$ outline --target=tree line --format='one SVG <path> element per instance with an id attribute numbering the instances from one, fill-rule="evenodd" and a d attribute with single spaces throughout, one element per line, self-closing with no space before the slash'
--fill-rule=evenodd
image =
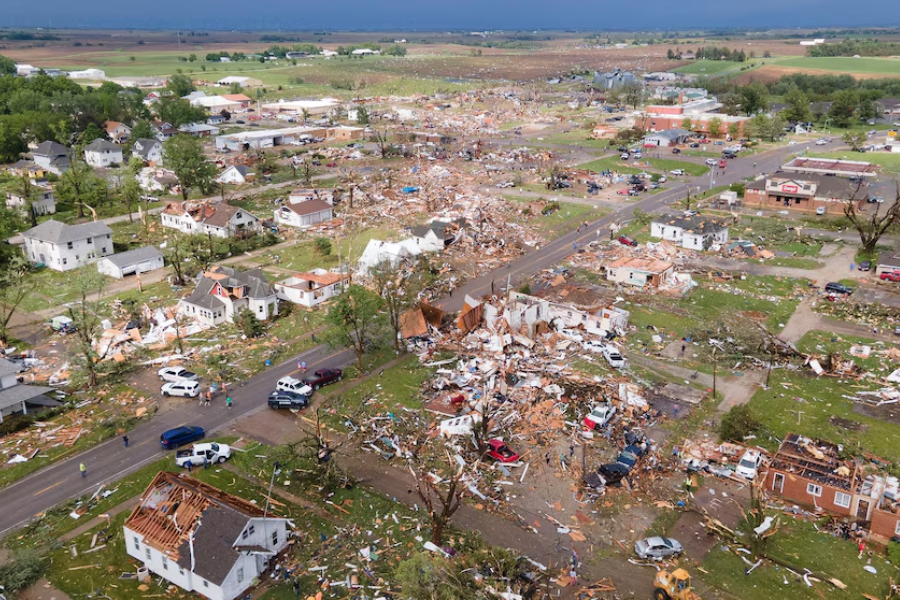
<path id="1" fill-rule="evenodd" d="M 876 39 L 848 40 L 832 44 L 823 44 L 807 47 L 807 55 L 811 57 L 850 57 L 854 56 L 879 57 L 900 55 L 900 43 L 890 42 L 883 42 Z"/>
<path id="2" fill-rule="evenodd" d="M 698 47 L 694 54 L 697 60 L 702 59 L 716 61 L 721 60 L 739 62 L 744 62 L 749 58 L 755 58 L 755 53 L 752 51 L 748 54 L 741 50 L 733 50 L 726 47 L 706 46 L 708 47 Z M 680 60 L 684 52 L 677 48 L 673 50 L 670 48 L 667 52 L 667 58 L 671 60 Z"/>

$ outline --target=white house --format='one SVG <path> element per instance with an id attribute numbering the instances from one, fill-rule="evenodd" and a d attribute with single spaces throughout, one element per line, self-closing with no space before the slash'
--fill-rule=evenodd
<path id="1" fill-rule="evenodd" d="M 342 293 L 349 280 L 347 274 L 333 273 L 323 269 L 314 269 L 313 271 L 296 275 L 275 283 L 274 288 L 279 299 L 309 307 L 313 307 L 324 302 Z"/>
<path id="2" fill-rule="evenodd" d="M 278 299 L 274 290 L 267 280 L 262 270 L 258 268 L 246 271 L 242 271 L 222 266 L 215 266 L 203 274 L 191 295 L 182 300 L 179 307 L 181 313 L 195 318 L 200 321 L 214 326 L 227 322 L 233 322 L 235 315 L 243 309 L 247 309 L 259 320 L 267 320 L 278 313 Z"/>
<path id="3" fill-rule="evenodd" d="M 153 165 L 158 165 L 162 164 L 163 158 L 163 154 L 162 143 L 156 139 L 151 139 L 144 138 L 136 140 L 132 147 L 132 156 L 140 159 Z"/>
<path id="4" fill-rule="evenodd" d="M 722 220 L 698 215 L 666 215 L 654 220 L 651 224 L 651 236 L 674 242 L 681 247 L 696 250 L 708 250 L 712 245 L 728 243 L 729 238 L 729 228 Z"/>
<path id="5" fill-rule="evenodd" d="M 334 214 L 330 196 L 318 197 L 296 196 L 292 194 L 288 203 L 279 207 L 274 213 L 274 219 L 276 223 L 287 226 L 303 228 L 334 219 Z"/>
<path id="6" fill-rule="evenodd" d="M 125 547 L 128 555 L 141 562 L 149 571 L 188 592 L 195 592 L 211 600 L 233 600 L 240 597 L 263 576 L 271 561 L 287 546 L 293 525 L 288 519 L 272 516 L 257 504 L 229 494 L 184 474 L 160 471 L 143 493 L 138 504 L 123 525 Z"/>
<path id="7" fill-rule="evenodd" d="M 251 178 L 255 176 L 255 173 L 246 166 L 242 165 L 232 165 L 226 169 L 216 178 L 216 182 L 220 183 L 237 184 L 242 184 L 247 182 Z"/>
<path id="8" fill-rule="evenodd" d="M 248 211 L 222 202 L 217 203 L 193 202 L 171 202 L 163 211 L 160 216 L 162 226 L 178 230 L 186 234 L 210 234 L 217 237 L 224 238 L 236 236 L 240 237 L 258 232 L 260 228 L 260 222 L 258 218 Z"/>
<path id="9" fill-rule="evenodd" d="M 119 279 L 131 274 L 139 274 L 163 268 L 164 264 L 163 255 L 156 247 L 149 246 L 139 248 L 105 257 L 97 261 L 96 265 L 98 272 Z"/>
<path id="10" fill-rule="evenodd" d="M 27 414 L 30 407 L 34 408 L 59 406 L 60 402 L 46 397 L 43 395 L 55 390 L 49 387 L 21 385 L 18 378 L 20 369 L 17 365 L 5 359 L 0 359 L 0 423 L 6 417 L 18 413 Z"/>
<path id="11" fill-rule="evenodd" d="M 109 141 L 99 138 L 93 141 L 84 148 L 84 159 L 86 163 L 95 168 L 106 167 L 113 165 L 118 165 L 123 163 L 123 156 L 121 147 Z"/>
<path id="12" fill-rule="evenodd" d="M 32 208 L 35 214 L 39 216 L 55 214 L 56 210 L 55 200 L 52 189 L 36 187 L 33 193 Z M 10 208 L 16 208 L 23 212 L 27 213 L 27 203 L 26 199 L 13 192 L 6 192 L 6 205 Z"/>
<path id="13" fill-rule="evenodd" d="M 100 258 L 114 253 L 113 243 L 111 237 L 112 230 L 103 222 L 91 222 L 75 225 L 69 225 L 51 219 L 23 233 L 25 255 L 32 264 L 43 264 L 52 269 L 59 271 L 68 271 L 94 262 Z"/>
<path id="14" fill-rule="evenodd" d="M 448 230 L 456 228 L 460 229 L 466 225 L 465 219 L 458 219 L 453 222 L 449 223 L 438 221 L 434 221 L 425 225 L 412 227 L 410 230 L 411 235 L 421 249 L 426 252 L 438 252 L 442 251 L 455 240 L 456 236 Z"/>
<path id="15" fill-rule="evenodd" d="M 91 68 L 79 71 L 69 71 L 68 76 L 72 79 L 81 79 L 102 80 L 106 78 L 105 72 L 99 69 Z"/>
<path id="16" fill-rule="evenodd" d="M 374 239 L 369 241 L 358 262 L 360 271 L 367 274 L 372 269 L 382 265 L 394 269 L 405 263 L 409 263 L 423 252 L 414 239 L 412 238 L 399 242 L 386 242 Z"/>
<path id="17" fill-rule="evenodd" d="M 111 140 L 118 144 L 126 143 L 129 140 L 131 132 L 131 128 L 120 122 L 108 121 L 103 124 Z"/>
<path id="18" fill-rule="evenodd" d="M 55 174 L 60 175 L 70 167 L 69 149 L 59 143 L 51 141 L 45 141 L 38 145 L 32 152 L 33 159 L 35 164 Z"/>

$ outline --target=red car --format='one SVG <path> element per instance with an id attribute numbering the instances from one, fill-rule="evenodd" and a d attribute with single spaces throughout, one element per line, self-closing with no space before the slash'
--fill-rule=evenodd
<path id="1" fill-rule="evenodd" d="M 619 236 L 618 242 L 624 245 L 632 247 L 637 247 L 638 243 L 634 240 L 626 236 Z"/>
<path id="2" fill-rule="evenodd" d="M 617 195 L 621 195 L 625 196 L 629 195 L 629 191 L 626 189 L 619 189 L 621 190 L 617 190 Z"/>
<path id="3" fill-rule="evenodd" d="M 322 386 L 342 380 L 342 369 L 321 369 L 314 372 L 312 376 L 303 377 L 302 382 L 316 390 L 320 389 Z"/>
<path id="4" fill-rule="evenodd" d="M 708 144 L 710 141 L 709 139 L 705 138 L 704 138 L 700 140 L 700 143 L 704 144 Z"/>
<path id="5" fill-rule="evenodd" d="M 880 279 L 883 280 L 895 282 L 900 282 L 900 271 L 894 271 L 890 272 L 884 272 L 880 274 Z"/>
<path id="6" fill-rule="evenodd" d="M 500 439 L 493 439 L 488 442 L 490 450 L 487 452 L 488 456 L 502 463 L 513 463 L 519 460 L 519 455 L 513 451 Z"/>

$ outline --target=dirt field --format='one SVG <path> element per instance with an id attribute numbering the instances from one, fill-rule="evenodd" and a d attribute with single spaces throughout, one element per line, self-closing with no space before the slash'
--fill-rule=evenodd
<path id="1" fill-rule="evenodd" d="M 737 84 L 746 84 L 755 81 L 767 82 L 779 80 L 782 76 L 797 73 L 803 73 L 811 75 L 824 75 L 829 74 L 850 75 L 858 79 L 880 79 L 892 77 L 900 77 L 900 73 L 895 74 L 848 72 L 840 72 L 821 69 L 814 69 L 791 67 L 786 67 L 774 65 L 768 65 L 758 69 L 741 74 L 736 79 Z"/>

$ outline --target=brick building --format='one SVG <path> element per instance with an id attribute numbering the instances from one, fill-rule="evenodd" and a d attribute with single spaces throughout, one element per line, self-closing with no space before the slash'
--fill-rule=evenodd
<path id="1" fill-rule="evenodd" d="M 868 185 L 864 182 L 855 182 L 845 178 L 809 173 L 798 174 L 779 171 L 767 178 L 759 179 L 746 185 L 743 200 L 745 206 L 753 208 L 780 210 L 786 209 L 808 212 L 816 212 L 822 207 L 827 214 L 843 214 L 846 201 L 851 200 L 864 207 L 868 198 Z"/>

